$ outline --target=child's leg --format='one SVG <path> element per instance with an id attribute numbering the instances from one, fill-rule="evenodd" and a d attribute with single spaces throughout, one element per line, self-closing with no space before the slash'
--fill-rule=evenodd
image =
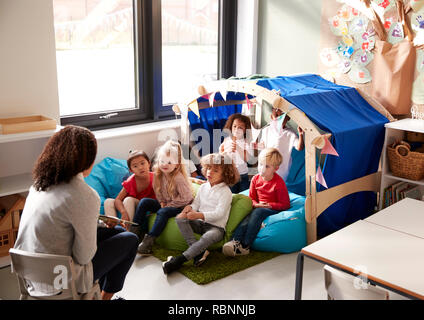
<path id="1" fill-rule="evenodd" d="M 250 185 L 250 183 L 249 179 L 248 174 L 244 174 L 240 176 L 239 188 L 239 192 L 245 191 L 245 190 L 249 189 Z"/>
<path id="2" fill-rule="evenodd" d="M 129 216 L 131 222 L 133 220 L 135 213 L 135 211 L 139 203 L 139 200 L 133 197 L 132 197 L 129 196 L 124 199 L 123 204 Z"/>
<path id="3" fill-rule="evenodd" d="M 239 242 L 240 241 L 243 247 L 250 247 L 253 243 L 261 227 L 263 221 L 267 217 L 274 214 L 278 213 L 278 211 L 270 209 L 264 208 L 256 208 L 250 213 L 249 218 L 246 225 L 243 226 L 244 232 L 244 236 L 240 238 Z M 236 235 L 239 236 L 241 235 Z"/>
<path id="4" fill-rule="evenodd" d="M 188 260 L 192 259 L 206 250 L 209 246 L 222 240 L 225 234 L 225 230 L 202 222 L 204 224 L 202 228 L 204 232 L 200 239 L 192 244 L 187 250 L 183 252 L 183 256 Z"/>
<path id="5" fill-rule="evenodd" d="M 162 232 L 165 228 L 169 218 L 175 217 L 175 216 L 181 212 L 183 208 L 166 207 L 158 209 L 157 211 L 157 215 L 153 226 L 150 232 L 149 231 L 149 235 L 156 237 L 158 237 Z"/>
<path id="6" fill-rule="evenodd" d="M 179 229 L 188 246 L 190 246 L 197 241 L 197 240 L 194 235 L 194 231 L 195 232 L 199 234 L 201 233 L 200 225 L 200 221 L 196 220 L 191 220 L 184 218 L 182 219 L 176 218 L 176 222 Z"/>
<path id="7" fill-rule="evenodd" d="M 105 215 L 110 216 L 118 217 L 117 216 L 117 212 L 115 208 L 115 204 L 114 203 L 115 199 L 109 198 L 104 201 L 104 209 Z"/>
<path id="8" fill-rule="evenodd" d="M 142 231 L 146 232 L 148 231 L 147 214 L 150 212 L 156 212 L 160 209 L 160 205 L 158 201 L 156 199 L 144 198 L 140 200 L 134 215 L 133 221 L 137 223 L 138 223 L 141 228 Z"/>
<path id="9" fill-rule="evenodd" d="M 230 188 L 231 192 L 234 194 L 236 194 L 240 192 L 240 182 L 237 183 L 231 187 Z"/>

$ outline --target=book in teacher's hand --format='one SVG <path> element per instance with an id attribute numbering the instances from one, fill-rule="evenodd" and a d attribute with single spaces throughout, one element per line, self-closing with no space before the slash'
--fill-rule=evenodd
<path id="1" fill-rule="evenodd" d="M 117 217 L 104 215 L 99 215 L 98 219 L 106 223 L 109 222 L 114 222 L 118 224 L 122 224 L 138 226 L 138 223 L 137 223 L 130 221 L 121 219 Z"/>

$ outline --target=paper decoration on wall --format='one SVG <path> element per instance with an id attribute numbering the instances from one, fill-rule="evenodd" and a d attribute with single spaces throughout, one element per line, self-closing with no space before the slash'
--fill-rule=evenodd
<path id="1" fill-rule="evenodd" d="M 350 80 L 356 83 L 361 83 L 361 84 L 370 82 L 372 78 L 370 73 L 368 69 L 354 64 L 348 74 Z"/>
<path id="2" fill-rule="evenodd" d="M 324 147 L 321 150 L 321 154 L 325 154 L 339 156 L 339 155 L 332 145 L 330 141 L 329 141 L 327 137 L 324 138 L 325 143 Z"/>
<path id="3" fill-rule="evenodd" d="M 339 64 L 341 59 L 340 58 L 340 57 L 336 50 L 332 48 L 324 48 L 321 52 L 320 54 L 320 58 L 323 64 L 328 67 L 333 67 Z"/>
<path id="4" fill-rule="evenodd" d="M 412 101 L 416 104 L 424 104 L 424 73 L 420 73 L 413 83 L 412 95 L 411 97 Z"/>
<path id="5" fill-rule="evenodd" d="M 374 58 L 374 54 L 368 51 L 364 51 L 360 50 L 354 53 L 353 58 L 352 58 L 354 63 L 360 66 L 364 67 L 368 65 L 373 59 Z"/>
<path id="6" fill-rule="evenodd" d="M 424 9 L 423 7 L 423 11 L 417 12 L 412 13 L 411 18 L 411 25 L 412 29 L 415 33 L 414 39 L 413 41 L 414 45 L 419 46 L 424 44 Z"/>
<path id="7" fill-rule="evenodd" d="M 345 58 L 338 64 L 338 68 L 341 73 L 345 73 L 349 72 L 352 66 L 352 63 L 349 59 Z"/>
<path id="8" fill-rule="evenodd" d="M 316 181 L 322 185 L 324 187 L 328 189 L 326 182 L 322 173 L 322 171 L 319 165 L 316 173 Z"/>
<path id="9" fill-rule="evenodd" d="M 354 35 L 354 34 L 358 34 L 362 35 L 365 31 L 366 32 L 369 20 L 364 16 L 358 16 L 350 23 L 349 28 L 349 34 Z"/>
<path id="10" fill-rule="evenodd" d="M 412 9 L 413 9 L 414 12 L 417 12 L 424 8 L 424 0 L 410 0 L 410 4 Z"/>
<path id="11" fill-rule="evenodd" d="M 332 31 L 334 35 L 338 36 L 347 35 L 348 33 L 348 26 L 346 22 L 338 16 L 337 15 L 329 19 L 330 30 Z"/>
<path id="12" fill-rule="evenodd" d="M 188 106 L 192 112 L 193 111 L 198 117 L 199 119 L 200 117 L 199 108 L 198 103 L 196 98 L 195 100 L 191 102 Z"/>
<path id="13" fill-rule="evenodd" d="M 394 7 L 395 7 L 395 0 L 373 0 L 373 2 L 377 3 L 379 7 L 384 9 L 383 14 L 390 10 Z"/>
<path id="14" fill-rule="evenodd" d="M 417 56 L 416 67 L 418 71 L 419 72 L 420 72 L 424 71 L 424 52 L 422 50 L 418 50 L 417 52 Z"/>
<path id="15" fill-rule="evenodd" d="M 367 67 L 374 58 L 372 51 L 375 47 L 376 35 L 369 18 L 374 18 L 369 14 L 370 10 L 365 7 L 364 3 L 358 0 L 338 0 L 336 1 L 343 4 L 337 12 L 337 14 L 328 19 L 329 26 L 333 34 L 339 37 L 337 47 L 333 48 L 326 48 L 321 51 L 320 58 L 323 64 L 330 69 L 324 72 L 326 77 L 336 79 L 344 74 L 348 74 L 349 79 L 354 82 L 362 84 L 370 82 L 372 79 L 371 75 Z M 387 11 L 394 7 L 396 0 L 372 0 L 374 10 L 381 16 Z M 398 34 L 398 30 L 393 30 L 396 37 Z M 389 19 L 389 25 L 392 26 L 392 21 Z M 397 38 L 392 41 L 398 41 Z"/>
<path id="16" fill-rule="evenodd" d="M 397 23 L 392 23 L 388 33 L 388 39 L 387 39 L 391 44 L 395 44 L 400 42 L 404 39 L 404 35 L 403 28 L 401 23 L 395 22 Z"/>

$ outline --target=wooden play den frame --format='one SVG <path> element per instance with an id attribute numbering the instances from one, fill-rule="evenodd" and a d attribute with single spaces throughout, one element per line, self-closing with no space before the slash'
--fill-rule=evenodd
<path id="1" fill-rule="evenodd" d="M 316 148 L 323 149 L 325 142 L 325 137 L 330 138 L 332 134 L 328 133 L 321 134 L 315 125 L 304 112 L 296 108 L 289 108 L 291 104 L 276 92 L 265 88 L 256 84 L 257 80 L 217 80 L 198 87 L 198 95 L 203 96 L 217 92 L 229 92 L 242 93 L 254 96 L 256 101 L 255 116 L 255 123 L 260 125 L 262 112 L 262 102 L 266 100 L 273 108 L 277 108 L 287 113 L 294 122 L 303 129 L 304 133 L 305 147 L 305 167 L 306 183 L 305 194 L 306 198 L 305 203 L 305 218 L 307 225 L 307 238 L 308 244 L 317 241 L 317 219 L 320 214 L 338 200 L 357 192 L 367 191 L 380 192 L 381 171 L 376 172 L 327 189 L 319 192 L 316 189 Z M 392 115 L 378 102 L 369 96 L 363 90 L 356 88 L 360 95 L 376 110 L 391 121 L 395 121 Z M 181 141 L 185 143 L 189 143 L 189 123 L 188 119 L 182 119 L 181 128 Z M 213 107 L 217 106 L 241 104 L 246 103 L 246 100 L 225 100 L 223 101 L 214 101 Z M 198 108 L 203 109 L 211 107 L 208 101 L 198 103 Z M 181 109 L 177 104 L 172 108 L 176 114 L 180 114 Z"/>

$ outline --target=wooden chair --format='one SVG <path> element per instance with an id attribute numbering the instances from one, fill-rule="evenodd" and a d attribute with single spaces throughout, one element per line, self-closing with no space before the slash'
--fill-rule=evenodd
<path id="1" fill-rule="evenodd" d="M 324 268 L 325 288 L 326 288 L 328 300 L 389 300 L 389 295 L 388 291 L 378 287 L 373 286 L 368 284 L 367 288 L 355 287 L 355 277 L 326 265 Z"/>
<path id="2" fill-rule="evenodd" d="M 100 299 L 100 288 L 98 282 L 94 283 L 92 288 L 86 293 L 78 293 L 75 284 L 76 274 L 73 261 L 70 256 L 36 253 L 28 252 L 11 248 L 9 251 L 12 263 L 12 272 L 16 273 L 21 295 L 19 300 L 25 300 L 29 298 L 44 300 L 85 300 Z"/>

